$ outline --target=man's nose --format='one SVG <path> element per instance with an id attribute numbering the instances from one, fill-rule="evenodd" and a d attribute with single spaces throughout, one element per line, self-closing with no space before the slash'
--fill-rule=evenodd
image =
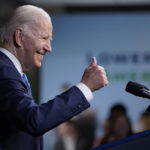
<path id="1" fill-rule="evenodd" d="M 44 47 L 45 51 L 50 52 L 52 51 L 51 43 L 49 42 L 48 42 L 45 47 L 45 49 Z"/>

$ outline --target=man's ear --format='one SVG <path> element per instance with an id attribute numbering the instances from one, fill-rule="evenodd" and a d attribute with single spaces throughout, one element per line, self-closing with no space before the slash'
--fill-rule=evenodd
<path id="1" fill-rule="evenodd" d="M 23 33 L 22 28 L 17 28 L 14 34 L 14 41 L 16 45 L 16 46 L 21 47 L 22 45 L 22 31 Z"/>

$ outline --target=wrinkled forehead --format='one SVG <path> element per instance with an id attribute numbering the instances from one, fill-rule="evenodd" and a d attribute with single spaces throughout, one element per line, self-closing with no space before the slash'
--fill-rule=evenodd
<path id="1" fill-rule="evenodd" d="M 52 23 L 50 18 L 41 16 L 39 16 L 34 20 L 32 21 L 30 25 L 32 32 L 40 33 L 43 32 L 52 32 Z M 53 33 L 48 33 L 51 34 Z"/>
<path id="2" fill-rule="evenodd" d="M 37 14 L 34 19 L 31 20 L 33 21 L 31 21 L 33 25 L 39 26 L 43 25 L 47 25 L 51 24 L 52 26 L 52 24 L 50 16 L 46 16 L 41 14 Z"/>

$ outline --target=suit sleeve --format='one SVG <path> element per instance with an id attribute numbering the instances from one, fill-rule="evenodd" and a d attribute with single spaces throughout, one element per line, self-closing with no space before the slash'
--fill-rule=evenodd
<path id="1" fill-rule="evenodd" d="M 82 93 L 77 87 L 73 87 L 67 91 L 55 97 L 54 99 L 47 102 L 39 105 L 35 104 L 32 98 L 28 93 L 26 88 L 22 85 L 21 81 L 12 79 L 1 80 L 0 78 L 0 96 L 1 94 L 0 101 L 0 110 L 1 112 L 0 116 L 3 116 L 3 118 L 13 124 L 18 128 L 34 136 L 38 136 L 43 134 L 47 131 L 55 127 L 59 124 L 65 121 L 78 114 L 90 106 L 88 102 Z"/>

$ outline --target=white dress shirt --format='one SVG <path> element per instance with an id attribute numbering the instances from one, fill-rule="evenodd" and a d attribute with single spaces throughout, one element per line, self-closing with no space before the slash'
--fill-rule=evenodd
<path id="1" fill-rule="evenodd" d="M 7 50 L 3 48 L 0 48 L 0 52 L 4 53 L 13 63 L 16 68 L 22 77 L 23 74 L 23 71 L 20 63 L 18 59 L 11 53 Z M 75 86 L 78 87 L 86 98 L 88 100 L 86 101 L 91 101 L 93 99 L 93 95 L 90 89 L 84 84 L 80 82 L 81 83 L 79 83 Z"/>

